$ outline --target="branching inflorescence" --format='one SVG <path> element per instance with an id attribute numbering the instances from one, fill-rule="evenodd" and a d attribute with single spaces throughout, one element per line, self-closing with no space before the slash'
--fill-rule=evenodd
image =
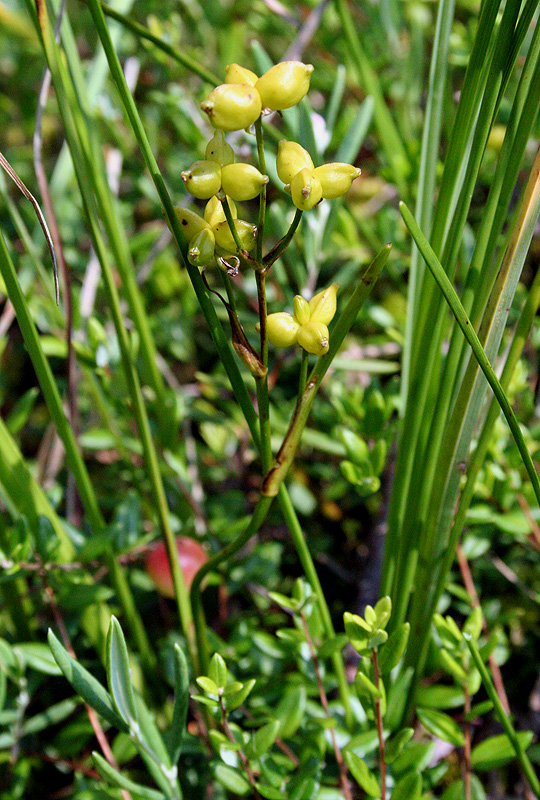
<path id="1" fill-rule="evenodd" d="M 268 175 L 264 174 L 264 153 L 260 121 L 263 115 L 289 108 L 301 101 L 308 91 L 313 67 L 300 62 L 290 61 L 277 64 L 259 78 L 255 73 L 234 63 L 227 67 L 225 83 L 217 87 L 201 105 L 216 130 L 207 145 L 204 160 L 197 161 L 182 173 L 182 178 L 189 193 L 198 199 L 208 201 L 203 214 L 177 205 L 175 210 L 188 244 L 187 257 L 192 265 L 200 267 L 216 264 L 229 275 L 236 275 L 241 265 L 259 272 L 259 282 L 292 239 L 303 212 L 312 209 L 324 199 L 334 199 L 346 193 L 361 170 L 346 163 L 331 163 L 316 167 L 309 153 L 298 142 L 283 140 L 279 142 L 276 165 L 278 175 L 297 210 L 291 228 L 270 252 L 263 256 L 262 239 L 255 258 L 251 254 L 262 235 Z M 319 356 L 327 352 L 329 345 L 328 324 L 335 314 L 337 285 L 333 284 L 308 302 L 299 295 L 294 300 L 294 314 L 280 312 L 266 315 L 266 300 L 259 293 L 261 352 L 267 347 L 266 342 L 282 348 L 298 343 L 306 352 Z M 236 162 L 233 148 L 226 142 L 224 132 L 250 129 L 254 124 L 259 152 L 259 168 L 247 163 Z M 259 196 L 261 208 L 258 226 L 240 218 L 235 203 L 251 200 Z M 255 366 L 250 353 L 244 360 L 256 377 L 261 374 L 260 364 Z M 237 351 L 241 357 L 246 348 Z"/>

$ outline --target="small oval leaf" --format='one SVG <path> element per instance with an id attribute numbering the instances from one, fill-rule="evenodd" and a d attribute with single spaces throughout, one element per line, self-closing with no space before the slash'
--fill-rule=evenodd
<path id="1" fill-rule="evenodd" d="M 463 746 L 465 741 L 463 732 L 457 723 L 451 717 L 444 713 L 433 709 L 429 709 L 417 708 L 417 714 L 418 718 L 425 728 L 436 737 L 457 747 Z"/>
<path id="2" fill-rule="evenodd" d="M 483 771 L 499 768 L 512 761 L 515 757 L 515 751 L 513 745 L 505 734 L 490 737 L 473 748 L 471 755 L 471 763 L 474 768 Z M 529 731 L 524 731 L 517 734 L 518 738 L 523 749 L 526 750 L 532 741 L 533 737 L 533 733 Z"/>
<path id="3" fill-rule="evenodd" d="M 237 795 L 244 796 L 248 794 L 251 790 L 250 784 L 243 774 L 229 766 L 223 764 L 219 764 L 215 767 L 214 774 L 217 781 L 228 790 Z"/>
<path id="4" fill-rule="evenodd" d="M 273 712 L 280 725 L 280 737 L 285 739 L 290 737 L 294 734 L 301 724 L 305 713 L 307 698 L 306 688 L 300 685 L 285 695 Z"/>
<path id="5" fill-rule="evenodd" d="M 346 751 L 344 755 L 345 760 L 354 778 L 363 790 L 371 797 L 376 798 L 380 796 L 380 790 L 378 782 L 374 775 L 370 771 L 363 760 L 352 751 Z"/>
<path id="6" fill-rule="evenodd" d="M 419 800 L 422 792 L 422 779 L 419 773 L 415 772 L 407 773 L 407 774 L 396 783 L 391 795 L 391 800 Z"/>
<path id="7" fill-rule="evenodd" d="M 410 623 L 405 623 L 393 631 L 390 635 L 387 641 L 381 648 L 379 656 L 379 667 L 382 674 L 389 674 L 399 662 L 405 653 L 409 637 L 410 627 Z"/>

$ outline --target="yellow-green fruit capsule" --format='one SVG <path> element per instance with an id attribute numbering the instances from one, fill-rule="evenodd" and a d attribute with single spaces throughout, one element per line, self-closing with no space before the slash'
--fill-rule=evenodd
<path id="1" fill-rule="evenodd" d="M 290 184 L 292 180 L 301 169 L 306 168 L 312 171 L 314 168 L 313 162 L 308 152 L 299 144 L 293 141 L 279 140 L 276 165 L 278 176 L 284 184 Z"/>
<path id="2" fill-rule="evenodd" d="M 236 201 L 246 201 L 254 198 L 260 194 L 264 185 L 268 183 L 269 179 L 267 175 L 263 175 L 258 169 L 251 165 L 242 163 L 228 165 L 222 168 L 221 177 L 222 190 Z"/>
<path id="3" fill-rule="evenodd" d="M 311 74 L 315 68 L 311 65 L 295 61 L 280 62 L 270 69 L 256 82 L 255 86 L 260 94 L 263 108 L 268 108 L 272 110 L 281 110 L 289 108 L 297 104 L 307 93 L 309 89 Z"/>
<path id="4" fill-rule="evenodd" d="M 186 240 L 188 242 L 198 233 L 204 229 L 210 227 L 205 219 L 196 213 L 188 209 L 179 206 L 175 206 L 174 209 L 176 216 L 180 224 Z"/>
<path id="5" fill-rule="evenodd" d="M 262 106 L 259 92 L 252 86 L 248 84 L 222 84 L 212 91 L 208 98 L 201 104 L 201 108 L 207 113 L 213 126 L 219 129 L 227 131 L 233 131 L 247 128 L 257 120 L 261 113 Z"/>
<path id="6" fill-rule="evenodd" d="M 361 174 L 361 170 L 349 164 L 335 162 L 337 163 L 329 163 L 316 168 L 313 173 L 320 179 L 324 199 L 335 199 L 345 194 L 350 188 L 354 180 Z"/>
<path id="7" fill-rule="evenodd" d="M 234 160 L 234 150 L 225 140 L 224 132 L 220 130 L 216 130 L 215 134 L 209 141 L 206 148 L 205 159 L 215 162 L 221 166 L 232 164 Z"/>
<path id="8" fill-rule="evenodd" d="M 227 221 L 220 223 L 213 228 L 216 244 L 223 251 L 227 253 L 236 253 L 237 247 Z M 248 251 L 252 249 L 255 243 L 256 226 L 247 222 L 240 220 L 236 220 L 235 224 L 239 239 L 243 250 Z"/>
<path id="9" fill-rule="evenodd" d="M 226 220 L 226 218 L 222 202 L 215 196 L 210 199 L 205 208 L 204 217 L 207 223 L 213 228 Z M 228 198 L 231 211 L 232 218 L 237 219 L 237 210 L 235 205 L 231 198 Z"/>
<path id="10" fill-rule="evenodd" d="M 291 314 L 286 312 L 277 312 L 267 316 L 267 333 L 269 342 L 276 347 L 287 347 L 293 345 L 296 341 L 300 325 Z"/>
<path id="11" fill-rule="evenodd" d="M 217 193 L 221 187 L 221 169 L 220 165 L 213 161 L 205 160 L 196 162 L 187 170 L 182 172 L 181 176 L 190 194 L 199 199 L 208 199 Z"/>
<path id="12" fill-rule="evenodd" d="M 310 305 L 302 296 L 298 295 L 294 297 L 293 304 L 294 316 L 300 325 L 307 323 L 310 319 L 311 315 Z"/>
<path id="13" fill-rule="evenodd" d="M 328 325 L 333 318 L 336 312 L 336 300 L 338 285 L 333 284 L 326 289 L 316 294 L 309 302 L 310 313 L 311 313 L 310 319 L 314 322 L 321 322 Z"/>
<path id="14" fill-rule="evenodd" d="M 297 173 L 291 181 L 291 194 L 294 205 L 299 209 L 303 211 L 312 209 L 322 198 L 322 188 L 319 180 L 310 169 L 304 168 Z"/>
<path id="15" fill-rule="evenodd" d="M 208 228 L 204 228 L 189 241 L 188 260 L 192 265 L 200 267 L 206 266 L 212 259 L 214 255 L 215 245 L 215 238 L 213 232 Z"/>
<path id="16" fill-rule="evenodd" d="M 243 67 L 236 63 L 233 63 L 226 66 L 225 81 L 226 85 L 231 83 L 255 85 L 259 77 L 255 73 L 248 69 Z"/>
<path id="17" fill-rule="evenodd" d="M 298 344 L 308 352 L 317 356 L 320 356 L 327 352 L 329 347 L 329 334 L 327 326 L 321 322 L 314 322 L 310 320 L 305 325 L 301 326 L 298 332 L 297 340 Z"/>

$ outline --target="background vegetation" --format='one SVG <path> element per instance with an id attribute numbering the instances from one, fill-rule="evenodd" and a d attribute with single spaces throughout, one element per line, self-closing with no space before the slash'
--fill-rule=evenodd
<path id="1" fill-rule="evenodd" d="M 50 257 L 33 208 L 5 174 L 0 175 L 0 482 L 1 632 L 0 649 L 0 798 L 214 797 L 251 796 L 330 800 L 341 797 L 538 797 L 538 721 L 540 490 L 533 465 L 538 437 L 538 125 L 540 53 L 537 0 L 350 3 L 141 2 L 118 1 L 100 26 L 97 3 L 72 0 L 63 13 L 58 43 L 53 28 L 59 7 L 3 2 L 0 7 L 0 151 L 48 215 L 60 264 L 61 304 L 57 307 Z M 260 460 L 255 382 L 227 344 L 231 337 L 226 308 L 204 286 L 163 219 L 163 190 L 179 205 L 190 204 L 179 173 L 203 155 L 212 131 L 199 106 L 233 61 L 260 73 L 287 58 L 315 65 L 308 99 L 265 126 L 269 248 L 286 232 L 293 210 L 275 171 L 276 141 L 284 136 L 301 142 L 316 161 L 349 161 L 363 170 L 347 197 L 306 212 L 293 242 L 267 280 L 269 311 L 292 310 L 292 300 L 338 282 L 340 313 L 377 255 L 389 260 L 356 317 L 314 403 L 295 462 L 262 527 L 254 514 L 266 465 Z M 199 540 L 209 555 L 223 554 L 245 530 L 254 534 L 237 554 L 211 571 L 203 596 L 210 664 L 193 640 L 187 592 L 177 574 L 176 602 L 159 596 L 144 567 L 150 543 L 178 535 Z M 277 453 L 296 403 L 300 360 L 296 351 L 271 349 L 269 364 L 271 443 Z M 256 346 L 257 288 L 253 273 L 243 271 L 234 282 L 239 320 Z M 504 417 L 478 367 L 480 342 L 500 379 Z M 239 132 L 229 137 L 241 159 L 256 164 L 255 137 Z M 135 103 L 130 115 L 129 97 L 107 45 L 107 29 Z M 478 345 L 466 339 L 456 320 L 478 332 Z M 53 85 L 39 95 L 48 63 Z M 214 271 L 210 286 L 226 293 Z M 257 202 L 245 212 L 256 223 Z"/>

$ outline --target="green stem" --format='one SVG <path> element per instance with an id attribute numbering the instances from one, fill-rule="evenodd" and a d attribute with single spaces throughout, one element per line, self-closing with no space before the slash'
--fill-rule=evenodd
<path id="1" fill-rule="evenodd" d="M 309 356 L 306 350 L 302 349 L 300 372 L 299 379 L 298 398 L 300 399 L 303 395 L 306 389 L 308 369 L 309 365 Z"/>
<path id="2" fill-rule="evenodd" d="M 442 0 L 438 5 L 437 19 L 431 59 L 422 143 L 415 213 L 422 229 L 429 233 L 431 228 L 436 179 L 436 168 L 438 163 L 444 94 L 447 72 L 449 43 L 454 13 L 455 0 Z M 418 248 L 413 248 L 409 277 L 405 338 L 402 360 L 401 398 L 402 414 L 404 414 L 409 386 L 411 353 L 413 348 L 415 322 L 421 302 L 420 289 L 424 268 Z"/>
<path id="3" fill-rule="evenodd" d="M 381 791 L 380 800 L 386 800 L 386 772 L 385 751 L 383 727 L 383 717 L 381 705 L 381 699 L 378 695 L 375 699 L 376 715 L 379 749 L 379 763 L 380 773 Z M 378 658 L 377 649 L 372 650 L 372 660 L 374 675 L 374 682 L 376 687 L 380 690 L 380 677 L 378 663 Z"/>
<path id="4" fill-rule="evenodd" d="M 288 472 L 295 455 L 315 397 L 319 386 L 317 379 L 318 375 L 310 380 L 305 391 L 298 401 L 290 424 L 280 449 L 276 457 L 275 464 L 265 476 L 262 488 L 263 495 L 273 497 L 277 495 L 280 486 Z"/>
<path id="5" fill-rule="evenodd" d="M 249 523 L 241 534 L 232 542 L 208 560 L 195 575 L 191 588 L 191 603 L 194 611 L 195 631 L 197 643 L 197 650 L 199 658 L 197 675 L 207 674 L 210 657 L 206 622 L 202 603 L 201 586 L 203 580 L 208 573 L 227 562 L 257 533 L 264 521 L 272 504 L 273 498 L 267 497 L 261 495 L 255 508 Z"/>
<path id="6" fill-rule="evenodd" d="M 262 265 L 262 250 L 264 229 L 266 210 L 266 204 L 267 188 L 265 183 L 262 189 L 259 199 L 259 212 L 256 243 L 256 258 L 258 263 Z M 262 123 L 262 116 L 255 123 L 255 127 L 259 167 L 259 171 L 265 176 L 266 170 Z"/>
<path id="7" fill-rule="evenodd" d="M 237 314 L 236 301 L 232 283 L 229 274 L 224 270 L 219 270 L 227 295 L 228 302 L 232 310 L 235 315 Z"/>
<path id="8" fill-rule="evenodd" d="M 483 661 L 477 645 L 470 636 L 463 634 L 477 668 L 481 676 L 484 687 L 494 707 L 500 722 L 514 749 L 516 756 L 531 787 L 536 797 L 540 798 L 540 783 L 530 761 L 508 716 L 505 712 L 495 687 Z"/>
<path id="9" fill-rule="evenodd" d="M 16 314 L 18 323 L 54 424 L 65 448 L 67 460 L 74 475 L 82 502 L 91 525 L 96 531 L 104 528 L 105 524 L 98 505 L 95 493 L 82 457 L 63 407 L 61 398 L 48 362 L 44 355 L 36 329 L 20 286 L 14 266 L 1 233 L 0 234 L 0 270 Z"/>
<path id="10" fill-rule="evenodd" d="M 244 249 L 239 237 L 232 213 L 232 212 L 228 197 L 224 196 L 222 203 L 222 205 L 229 228 L 232 234 L 235 243 L 239 251 L 243 251 Z"/>
<path id="11" fill-rule="evenodd" d="M 335 638 L 335 630 L 325 596 L 298 518 L 286 487 L 283 483 L 279 488 L 278 499 L 283 516 L 288 528 L 302 567 L 318 601 L 324 632 L 328 640 Z M 353 715 L 350 696 L 350 691 L 342 658 L 340 652 L 334 652 L 331 658 L 338 682 L 340 696 L 344 707 L 346 724 L 349 731 L 353 728 Z"/>
<path id="12" fill-rule="evenodd" d="M 281 255 L 291 242 L 301 220 L 303 211 L 296 209 L 294 218 L 289 229 L 285 235 L 263 259 L 263 263 L 266 270 L 268 270 L 272 265 Z"/>
<path id="13" fill-rule="evenodd" d="M 270 467 L 272 460 L 270 423 L 269 414 L 269 400 L 267 372 L 264 376 L 256 379 L 256 386 L 259 417 L 262 469 L 264 476 Z M 266 368 L 268 364 L 267 310 L 267 304 L 265 286 L 265 274 L 259 269 L 256 273 L 260 330 L 261 358 L 263 364 Z"/>
<path id="14" fill-rule="evenodd" d="M 158 37 L 153 34 L 146 28 L 131 18 L 124 15 L 105 3 L 101 2 L 101 7 L 105 15 L 113 19 L 141 38 L 151 42 L 170 57 L 195 74 L 199 75 L 202 79 L 215 86 L 219 85 L 221 81 L 210 71 L 186 54 L 183 50 L 173 47 Z"/>

